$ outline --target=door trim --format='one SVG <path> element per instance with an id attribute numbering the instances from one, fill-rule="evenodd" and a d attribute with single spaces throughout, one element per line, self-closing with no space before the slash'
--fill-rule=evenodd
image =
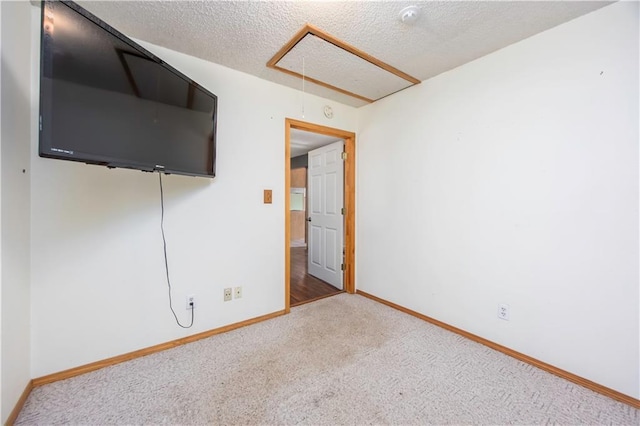
<path id="1" fill-rule="evenodd" d="M 344 173 L 344 206 L 346 210 L 344 232 L 345 258 L 344 256 L 345 268 L 343 282 L 343 287 L 346 293 L 355 294 L 355 153 L 356 149 L 355 145 L 356 139 L 355 133 L 289 118 L 285 118 L 285 188 L 284 192 L 285 206 L 285 313 L 290 313 L 290 196 L 289 198 L 291 184 L 290 177 L 291 173 L 290 160 L 290 129 L 297 129 L 344 139 L 347 156 Z"/>

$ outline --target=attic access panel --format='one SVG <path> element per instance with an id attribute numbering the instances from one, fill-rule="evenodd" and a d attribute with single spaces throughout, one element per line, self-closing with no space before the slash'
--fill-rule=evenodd
<path id="1" fill-rule="evenodd" d="M 267 64 L 268 67 L 272 68 L 297 77 L 311 82 L 370 103 L 421 82 L 419 80 L 336 38 L 307 23 Z"/>

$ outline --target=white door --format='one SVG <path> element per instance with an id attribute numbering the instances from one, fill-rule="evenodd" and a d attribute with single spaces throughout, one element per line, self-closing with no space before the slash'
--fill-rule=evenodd
<path id="1" fill-rule="evenodd" d="M 343 289 L 343 280 L 342 265 L 343 231 L 344 225 L 342 212 L 343 204 L 343 184 L 344 170 L 342 156 L 344 141 L 339 141 L 312 151 L 308 152 L 308 191 L 309 207 L 308 228 L 308 273 L 334 286 L 339 289 Z"/>

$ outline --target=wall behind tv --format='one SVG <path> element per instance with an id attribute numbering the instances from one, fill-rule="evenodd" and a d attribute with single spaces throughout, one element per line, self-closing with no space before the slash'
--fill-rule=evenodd
<path id="1" fill-rule="evenodd" d="M 1 55 L 0 78 L 0 156 L 1 160 L 0 169 L 0 242 L 0 295 L 1 351 L 0 378 L 1 386 L 0 423 L 4 424 L 30 379 L 30 222 L 30 161 L 31 109 L 30 100 L 31 71 L 30 6 L 28 2 L 0 2 L 0 51 Z"/>
<path id="2" fill-rule="evenodd" d="M 160 227 L 160 204 L 157 174 L 87 165 L 37 157 L 37 138 L 31 141 L 32 181 L 32 376 L 37 377 L 284 309 L 284 117 L 301 119 L 302 99 L 301 92 L 156 46 L 144 44 L 150 51 L 219 96 L 217 176 L 214 180 L 179 176 L 165 176 L 165 225 L 175 310 L 183 322 L 189 322 L 184 298 L 188 294 L 196 294 L 195 326 L 185 331 L 176 325 L 168 307 Z M 305 120 L 348 130 L 355 130 L 355 109 L 305 94 Z M 223 287 L 243 286 L 243 299 L 223 303 Z M 322 106 L 330 103 L 336 111 L 331 121 L 323 117 Z M 31 24 L 32 38 L 38 35 L 39 22 L 35 6 Z M 273 204 L 263 205 L 263 189 L 273 189 Z"/>
<path id="3" fill-rule="evenodd" d="M 359 119 L 357 248 L 358 288 L 463 329 L 639 399 L 640 395 L 639 222 L 638 2 L 619 2 L 503 49 L 361 109 Z M 511 321 L 496 318 L 499 303 L 511 306 Z"/>

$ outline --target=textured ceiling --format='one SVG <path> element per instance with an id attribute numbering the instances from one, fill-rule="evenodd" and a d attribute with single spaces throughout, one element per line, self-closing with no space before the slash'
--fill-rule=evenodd
<path id="1" fill-rule="evenodd" d="M 609 2 L 553 1 L 536 2 L 432 1 L 286 1 L 245 2 L 223 1 L 78 1 L 79 4 L 128 36 L 140 39 L 298 89 L 302 87 L 300 79 L 266 67 L 267 63 L 276 52 L 283 47 L 304 24 L 310 23 L 353 46 L 421 80 L 427 79 L 535 34 L 604 6 Z M 367 102 L 309 83 L 305 88 L 308 92 L 352 106 L 362 106 Z M 413 26 L 404 25 L 398 18 L 399 11 L 409 5 L 418 5 L 421 15 Z M 349 64 L 341 64 L 335 71 L 346 74 L 353 74 Z"/>

